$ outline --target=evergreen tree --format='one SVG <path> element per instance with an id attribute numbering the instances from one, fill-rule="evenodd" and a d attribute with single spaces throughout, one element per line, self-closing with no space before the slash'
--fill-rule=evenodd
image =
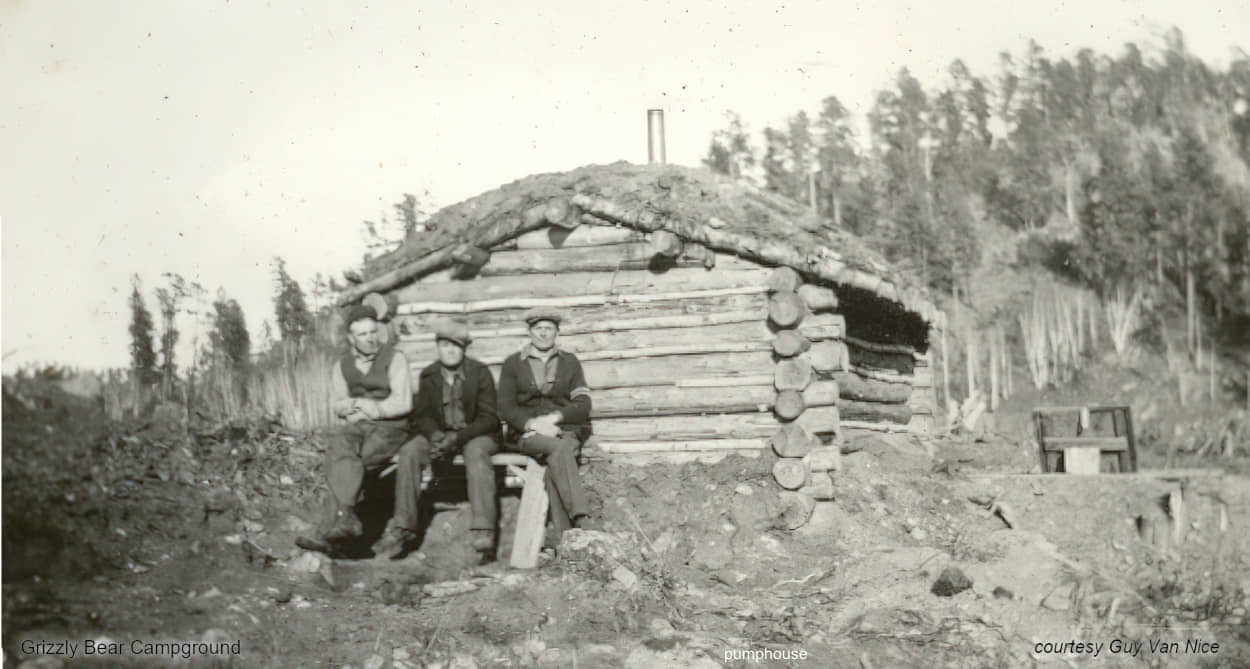
<path id="1" fill-rule="evenodd" d="M 285 259 L 276 256 L 273 260 L 273 267 L 275 287 L 275 317 L 283 342 L 292 342 L 298 345 L 301 340 L 312 331 L 312 318 L 307 307 L 304 293 L 299 283 L 290 276 L 286 269 Z"/>
<path id="2" fill-rule="evenodd" d="M 176 376 L 176 348 L 180 333 L 177 327 L 176 319 L 183 292 L 183 279 L 175 274 L 166 274 L 166 278 L 170 281 L 169 287 L 158 287 L 155 291 L 162 319 L 162 330 L 160 340 L 161 362 L 160 366 L 161 382 L 161 397 L 167 401 L 170 396 Z"/>
<path id="3" fill-rule="evenodd" d="M 136 273 L 132 278 L 132 292 L 130 297 L 131 319 L 129 330 L 131 337 L 130 352 L 132 373 L 137 381 L 144 386 L 152 385 L 159 378 L 156 367 L 156 356 L 153 337 L 154 324 L 151 313 L 146 306 L 141 290 L 141 281 Z"/>
<path id="4" fill-rule="evenodd" d="M 217 297 L 212 306 L 214 311 L 213 324 L 210 334 L 210 344 L 215 357 L 222 360 L 235 369 L 244 369 L 250 360 L 251 344 L 244 314 L 241 307 L 237 301 L 229 298 L 224 292 L 219 290 Z"/>
<path id="5" fill-rule="evenodd" d="M 755 149 L 751 145 L 748 134 L 739 116 L 731 111 L 726 111 L 725 116 L 727 126 L 714 132 L 707 154 L 703 160 L 704 166 L 713 171 L 736 178 L 745 178 L 756 163 Z"/>
<path id="6" fill-rule="evenodd" d="M 763 172 L 764 188 L 771 191 L 788 195 L 792 181 L 791 173 L 787 166 L 790 161 L 789 148 L 789 142 L 786 133 L 771 127 L 765 127 L 764 132 L 764 141 L 765 147 L 761 165 Z"/>
<path id="7" fill-rule="evenodd" d="M 820 114 L 816 120 L 816 164 L 820 168 L 819 190 L 820 199 L 824 204 L 824 213 L 834 219 L 834 224 L 840 228 L 846 224 L 845 216 L 849 201 L 853 196 L 854 185 L 859 183 L 860 154 L 855 147 L 855 134 L 851 124 L 850 114 L 837 97 L 831 95 L 820 103 Z"/>
<path id="8" fill-rule="evenodd" d="M 790 180 L 787 193 L 791 198 L 803 202 L 809 202 L 809 179 L 813 168 L 817 167 L 816 156 L 816 148 L 811 121 L 805 111 L 800 111 L 787 120 L 787 134 Z"/>

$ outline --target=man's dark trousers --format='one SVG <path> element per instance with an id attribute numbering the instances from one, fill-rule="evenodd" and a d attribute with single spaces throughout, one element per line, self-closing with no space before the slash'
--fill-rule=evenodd
<path id="1" fill-rule="evenodd" d="M 515 451 L 545 461 L 547 468 L 547 486 L 553 523 L 558 530 L 568 529 L 571 525 L 571 519 L 589 513 L 589 504 L 578 474 L 577 454 L 580 442 L 575 435 L 567 431 L 561 431 L 559 438 L 535 434 L 518 441 Z"/>
<path id="2" fill-rule="evenodd" d="M 395 485 L 395 506 L 393 518 L 406 529 L 413 530 L 417 528 L 417 497 L 420 490 L 422 458 L 428 463 L 428 455 L 405 443 L 409 435 L 403 421 L 385 423 L 362 421 L 341 426 L 332 433 L 327 450 L 325 464 L 329 486 L 338 508 L 354 507 L 357 503 L 365 471 L 376 471 L 387 467 L 395 455 L 399 454 Z"/>
<path id="3" fill-rule="evenodd" d="M 472 517 L 470 530 L 494 530 L 497 519 L 496 486 L 494 467 L 491 462 L 491 456 L 499 452 L 500 447 L 494 436 L 482 435 L 471 439 L 464 444 L 462 454 L 465 463 L 466 475 L 466 482 Z M 405 444 L 405 449 L 410 448 L 420 454 L 420 463 L 428 465 L 430 461 L 431 446 L 426 437 L 419 435 L 414 437 Z M 417 481 L 421 479 L 420 464 L 417 468 Z"/>

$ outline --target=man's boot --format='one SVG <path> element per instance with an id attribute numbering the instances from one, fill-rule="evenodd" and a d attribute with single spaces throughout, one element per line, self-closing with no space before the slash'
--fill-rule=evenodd
<path id="1" fill-rule="evenodd" d="M 486 564 L 494 561 L 496 549 L 495 532 L 491 530 L 479 529 L 471 530 L 471 546 L 477 553 L 481 564 Z"/>
<path id="2" fill-rule="evenodd" d="M 397 523 L 393 518 L 388 523 L 382 536 L 372 547 L 372 551 L 376 559 L 392 559 L 402 554 L 415 537 L 415 533 Z"/>
<path id="3" fill-rule="evenodd" d="M 336 511 L 333 525 L 323 536 L 328 541 L 333 542 L 340 541 L 361 536 L 363 532 L 363 527 L 359 518 L 351 507 L 342 507 Z"/>

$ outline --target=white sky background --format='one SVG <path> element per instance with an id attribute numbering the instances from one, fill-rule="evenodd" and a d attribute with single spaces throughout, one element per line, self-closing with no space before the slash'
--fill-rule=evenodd
<path id="1" fill-rule="evenodd" d="M 1163 28 L 1179 25 L 1192 52 L 1221 67 L 1250 31 L 1250 4 L 1243 0 L 1034 2 L 796 2 L 773 8 L 759 2 L 631 2 L 614 9 L 580 1 L 460 3 L 381 0 L 351 9 L 338 2 L 169 2 L 165 0 L 0 0 L 0 86 L 8 98 L 0 108 L 0 212 L 3 240 L 3 347 L 5 372 L 32 361 L 99 367 L 128 365 L 129 275 L 143 276 L 150 310 L 161 272 L 172 271 L 240 300 L 254 336 L 272 312 L 269 258 L 281 254 L 302 283 L 317 271 L 337 275 L 362 257 L 361 220 L 376 219 L 406 192 L 429 191 L 434 205 L 445 206 L 533 173 L 646 157 L 645 109 L 665 108 L 668 162 L 696 166 L 727 109 L 738 111 L 754 133 L 834 93 L 859 117 L 905 65 L 928 87 L 943 82 L 950 61 L 961 57 L 977 75 L 991 75 L 1003 49 L 1018 55 L 1032 36 L 1052 55 L 1072 55 L 1080 46 L 1117 54 L 1125 41 L 1157 46 Z"/>

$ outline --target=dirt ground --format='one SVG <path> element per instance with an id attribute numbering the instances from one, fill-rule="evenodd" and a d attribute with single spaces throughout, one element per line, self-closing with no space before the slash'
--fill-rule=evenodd
<path id="1" fill-rule="evenodd" d="M 192 438 L 165 421 L 110 426 L 92 404 L 57 395 L 18 399 L 5 390 L 3 428 L 3 651 L 12 666 L 471 667 L 753 667 L 1250 666 L 1250 480 L 1245 475 L 1246 444 L 1238 457 L 1172 463 L 1216 470 L 1166 478 L 1038 476 L 1027 414 L 1037 396 L 1006 406 L 977 434 L 930 440 L 881 435 L 847 440 L 833 501 L 821 502 L 806 526 L 784 531 L 770 457 L 730 457 L 713 464 L 631 466 L 591 463 L 583 471 L 606 532 L 571 531 L 534 571 L 505 567 L 518 500 L 514 494 L 503 498 L 501 562 L 474 567 L 467 546 L 468 511 L 454 489 L 437 502 L 421 549 L 400 560 L 327 559 L 295 549 L 292 538 L 318 520 L 321 490 L 316 439 L 261 430 L 205 431 Z M 225 642 L 227 652 L 214 656 L 192 647 L 151 643 Z M 71 659 L 40 643 L 68 641 L 78 646 Z M 1163 466 L 1155 454 L 1144 454 L 1147 466 Z M 371 519 L 384 519 L 384 495 Z"/>

